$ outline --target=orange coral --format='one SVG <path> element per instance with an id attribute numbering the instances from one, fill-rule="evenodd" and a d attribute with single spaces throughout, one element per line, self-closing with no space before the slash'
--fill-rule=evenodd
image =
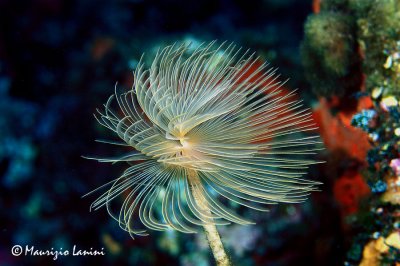
<path id="1" fill-rule="evenodd" d="M 312 9 L 315 14 L 319 13 L 321 8 L 320 9 L 321 1 L 322 0 L 313 0 L 312 7 Z"/>
<path id="2" fill-rule="evenodd" d="M 353 213 L 357 212 L 358 208 L 358 203 L 361 198 L 369 194 L 370 190 L 368 186 L 365 182 L 362 176 L 358 173 L 354 171 L 348 171 L 335 182 L 333 189 L 334 196 L 336 200 L 339 204 L 343 215 L 346 216 Z"/>
<path id="3" fill-rule="evenodd" d="M 358 103 L 357 110 L 351 111 L 340 111 L 334 116 L 330 111 L 330 105 L 325 97 L 319 100 L 319 106 L 314 111 L 314 119 L 317 123 L 319 127 L 320 133 L 326 147 L 330 150 L 341 149 L 346 151 L 350 156 L 359 160 L 360 161 L 365 161 L 367 152 L 371 147 L 369 143 L 367 134 L 360 129 L 356 128 L 351 125 L 351 119 L 356 112 L 371 107 L 372 103 L 368 97 L 363 97 Z"/>

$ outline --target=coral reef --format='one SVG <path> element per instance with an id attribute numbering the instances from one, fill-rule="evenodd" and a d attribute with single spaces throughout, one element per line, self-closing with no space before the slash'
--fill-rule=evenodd
<path id="1" fill-rule="evenodd" d="M 355 208 L 344 209 L 343 216 L 347 218 L 346 226 L 354 236 L 348 238 L 349 248 L 346 265 L 392 265 L 400 260 L 399 220 L 400 188 L 400 177 L 398 169 L 400 153 L 400 116 L 399 95 L 400 75 L 399 68 L 400 40 L 400 0 L 369 1 L 357 0 L 324 0 L 314 2 L 314 10 L 317 14 L 311 15 L 305 26 L 305 36 L 302 48 L 306 71 L 314 74 L 308 77 L 317 96 L 323 96 L 316 110 L 317 117 L 323 117 L 318 120 L 321 125 L 322 135 L 331 155 L 340 149 L 357 161 L 358 166 L 357 171 L 352 170 L 354 176 L 363 175 L 365 182 L 359 182 L 353 190 L 364 191 L 367 183 L 371 191 L 358 198 Z M 347 208 L 353 204 L 343 204 L 346 195 L 353 193 L 340 184 L 344 182 L 340 177 L 336 186 L 338 200 Z M 341 78 L 350 73 L 356 76 L 361 83 L 340 84 Z M 347 136 L 339 135 L 336 129 L 339 120 L 343 124 L 341 132 L 347 132 Z M 330 133 L 326 122 L 333 126 L 334 132 Z M 329 45 L 323 45 L 326 39 L 330 40 Z M 330 65 L 330 69 L 322 64 L 326 62 Z M 319 43 L 313 39 L 324 38 Z M 354 144 L 346 145 L 346 141 L 350 141 Z M 332 56 L 339 62 L 332 62 Z M 357 61 L 362 64 L 361 70 L 358 65 Z M 320 24 L 324 31 L 318 29 Z M 333 80 L 337 85 L 331 86 Z M 328 84 L 321 88 L 320 84 Z M 312 62 L 322 62 L 317 64 Z"/>
<path id="2" fill-rule="evenodd" d="M 400 98 L 400 1 L 396 0 L 386 0 L 382 1 L 374 0 L 367 1 L 357 0 L 350 0 L 348 9 L 352 10 L 355 16 L 357 25 L 357 40 L 361 48 L 363 59 L 363 71 L 366 75 L 366 90 L 371 94 L 376 89 L 381 89 L 383 96 L 392 95 Z"/>

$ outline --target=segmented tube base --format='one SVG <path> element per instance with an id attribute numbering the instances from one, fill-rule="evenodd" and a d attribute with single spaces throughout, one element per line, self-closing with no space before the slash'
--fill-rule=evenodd
<path id="1" fill-rule="evenodd" d="M 228 266 L 232 265 L 228 256 L 225 251 L 224 247 L 219 234 L 215 225 L 216 224 L 204 224 L 203 226 L 205 233 L 217 265 L 220 266 Z M 193 193 L 194 198 L 200 210 L 208 215 L 211 215 L 210 209 L 203 193 L 202 189 L 202 185 L 196 171 L 194 170 L 188 170 L 188 177 Z"/>

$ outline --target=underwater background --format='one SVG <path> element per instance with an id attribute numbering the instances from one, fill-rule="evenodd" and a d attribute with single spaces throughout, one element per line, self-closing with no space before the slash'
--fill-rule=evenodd
<path id="1" fill-rule="evenodd" d="M 158 48 L 177 42 L 191 42 L 195 45 L 213 40 L 235 42 L 237 46 L 251 49 L 272 67 L 278 67 L 282 80 L 289 79 L 283 88 L 288 91 L 296 89 L 305 106 L 311 108 L 326 148 L 316 158 L 327 163 L 311 167 L 306 178 L 322 182 L 319 192 L 313 192 L 305 203 L 273 205 L 268 213 L 245 211 L 258 224 L 249 226 L 233 225 L 219 228 L 224 244 L 235 265 L 357 265 L 363 258 L 364 246 L 371 240 L 399 231 L 398 198 L 381 202 L 378 198 L 390 188 L 388 177 L 397 179 L 400 174 L 399 146 L 398 76 L 384 71 L 387 89 L 376 90 L 380 72 L 370 76 L 375 79 L 365 81 L 364 74 L 373 73 L 368 68 L 364 71 L 363 60 L 382 61 L 375 66 L 388 66 L 385 71 L 397 65 L 394 73 L 400 73 L 400 55 L 394 55 L 400 45 L 399 31 L 392 31 L 389 40 L 384 39 L 386 53 L 382 58 L 374 54 L 372 60 L 367 53 L 361 56 L 359 39 L 367 43 L 373 36 L 360 34 L 360 19 L 375 21 L 365 15 L 368 7 L 354 6 L 355 1 L 321 1 L 301 0 L 206 0 L 202 1 L 158 0 L 94 1 L 40 0 L 22 1 L 0 0 L 0 265 L 215 265 L 204 234 L 184 234 L 174 231 L 161 232 L 151 231 L 149 236 L 132 239 L 103 209 L 89 213 L 89 208 L 95 196 L 81 197 L 124 171 L 124 163 L 112 165 L 83 159 L 81 155 L 111 155 L 116 149 L 94 141 L 99 136 L 106 137 L 109 133 L 96 122 L 92 115 L 114 91 L 115 84 L 125 89 L 132 86 L 134 70 L 142 54 L 154 55 Z M 104 250 L 105 255 L 91 256 L 47 256 L 11 255 L 13 245 L 32 246 L 41 250 L 72 250 L 74 246 L 82 250 Z M 388 260 L 378 260 L 385 265 L 393 265 L 400 260 L 396 241 L 381 253 Z M 398 11 L 387 8 L 380 12 L 388 17 Z M 383 26 L 397 28 L 397 24 L 388 18 Z M 400 182 L 395 179 L 392 187 L 397 195 Z M 384 165 L 373 172 L 370 165 Z M 392 38 L 398 46 L 390 46 Z"/>

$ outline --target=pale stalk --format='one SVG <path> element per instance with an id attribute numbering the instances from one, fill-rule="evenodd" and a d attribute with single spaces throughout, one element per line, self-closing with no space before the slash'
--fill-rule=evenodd
<path id="1" fill-rule="evenodd" d="M 227 266 L 231 265 L 230 259 L 226 253 L 222 242 L 219 234 L 216 227 L 213 223 L 203 225 L 204 230 L 211 249 L 217 265 L 220 266 Z M 203 193 L 202 189 L 202 185 L 198 176 L 197 172 L 194 170 L 188 169 L 188 179 L 191 186 L 194 198 L 197 204 L 201 211 L 206 213 L 211 216 L 211 212 L 206 199 Z"/>

